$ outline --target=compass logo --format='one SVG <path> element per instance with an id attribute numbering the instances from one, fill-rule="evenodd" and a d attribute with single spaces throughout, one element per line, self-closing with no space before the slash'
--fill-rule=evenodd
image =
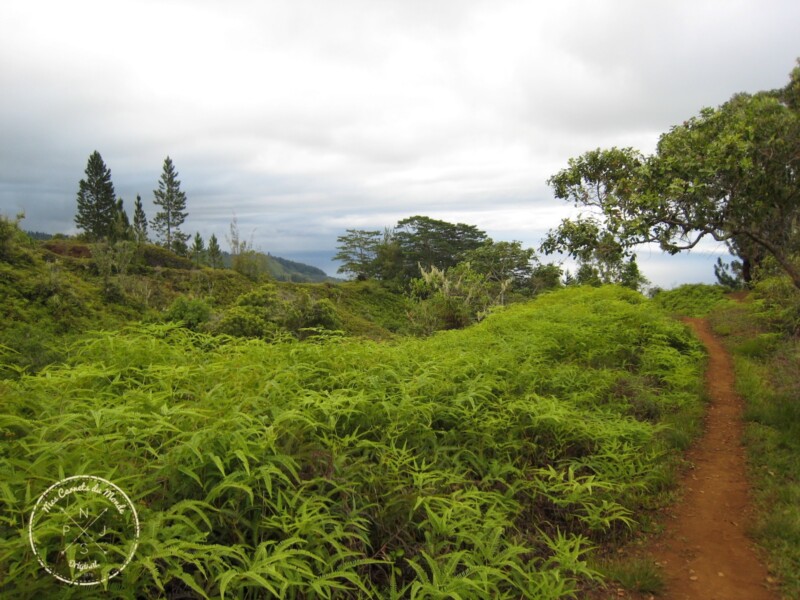
<path id="1" fill-rule="evenodd" d="M 66 478 L 52 485 L 39 497 L 31 514 L 28 530 L 31 547 L 42 567 L 53 576 L 65 583 L 88 586 L 103 583 L 119 574 L 129 563 L 137 549 L 140 530 L 138 516 L 131 500 L 120 488 L 108 480 L 96 476 L 81 475 Z"/>

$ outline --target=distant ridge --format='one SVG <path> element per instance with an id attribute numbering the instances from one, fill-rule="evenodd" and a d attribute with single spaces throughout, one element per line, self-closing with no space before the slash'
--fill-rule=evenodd
<path id="1" fill-rule="evenodd" d="M 328 281 L 341 281 L 329 276 L 321 269 L 310 265 L 276 256 L 266 254 L 267 267 L 272 278 L 277 281 L 304 283 L 318 283 Z M 28 236 L 37 241 L 47 241 L 53 238 L 53 234 L 36 231 L 24 231 Z M 223 263 L 228 269 L 231 265 L 231 254 L 223 251 Z"/>

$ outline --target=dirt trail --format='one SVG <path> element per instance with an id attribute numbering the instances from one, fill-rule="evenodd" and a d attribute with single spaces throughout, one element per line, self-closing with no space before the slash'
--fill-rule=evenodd
<path id="1" fill-rule="evenodd" d="M 708 350 L 709 358 L 706 383 L 710 398 L 703 436 L 688 454 L 687 459 L 694 467 L 687 473 L 683 482 L 684 497 L 669 513 L 664 523 L 665 532 L 653 545 L 651 551 L 656 561 L 662 565 L 666 581 L 666 591 L 658 597 L 670 600 L 772 600 L 780 597 L 768 588 L 768 574 L 745 532 L 751 512 L 745 468 L 745 458 L 741 440 L 743 430 L 741 401 L 735 393 L 732 360 L 721 344 L 712 334 L 708 323 L 702 319 L 687 319 Z"/>

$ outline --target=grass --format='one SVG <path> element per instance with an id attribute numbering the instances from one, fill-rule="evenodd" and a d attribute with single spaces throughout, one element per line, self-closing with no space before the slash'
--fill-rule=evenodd
<path id="1" fill-rule="evenodd" d="M 342 338 L 306 342 L 246 340 L 198 334 L 174 325 L 140 325 L 88 335 L 64 350 L 64 363 L 0 382 L 4 402 L 0 420 L 0 490 L 5 506 L 0 518 L 0 592 L 9 597 L 36 596 L 150 598 L 169 596 L 256 598 L 268 593 L 287 598 L 425 598 L 432 597 L 575 598 L 588 582 L 603 578 L 587 561 L 592 548 L 623 539 L 636 529 L 639 512 L 653 505 L 669 484 L 669 469 L 680 441 L 673 430 L 699 410 L 702 360 L 700 346 L 688 332 L 635 292 L 608 287 L 569 289 L 500 311 L 470 329 L 384 343 Z M 58 478 L 81 473 L 108 478 L 127 491 L 138 508 L 143 529 L 137 556 L 108 592 L 64 587 L 42 573 L 25 542 L 25 523 L 36 497 Z"/>
<path id="2" fill-rule="evenodd" d="M 665 583 L 661 569 L 654 562 L 652 558 L 640 557 L 630 558 L 608 559 L 599 562 L 597 568 L 609 581 L 626 590 L 642 594 L 659 594 L 664 591 Z"/>

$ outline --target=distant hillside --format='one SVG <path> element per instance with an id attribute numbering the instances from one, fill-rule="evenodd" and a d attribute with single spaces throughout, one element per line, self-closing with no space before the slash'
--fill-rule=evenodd
<path id="1" fill-rule="evenodd" d="M 338 279 L 330 277 L 322 270 L 313 266 L 272 255 L 266 253 L 265 257 L 269 274 L 274 280 L 279 281 L 305 283 L 317 283 L 329 281 L 338 281 Z M 36 231 L 24 231 L 31 238 L 38 241 L 47 241 L 53 238 L 52 234 Z M 223 251 L 223 264 L 230 269 L 231 263 L 231 254 Z"/>
<path id="2" fill-rule="evenodd" d="M 335 278 L 329 277 L 325 272 L 318 268 L 313 266 L 268 254 L 258 253 L 264 259 L 268 271 L 271 278 L 277 281 L 303 283 L 315 283 L 341 281 Z M 231 267 L 232 259 L 232 255 L 227 252 L 222 252 L 223 264 L 227 269 Z"/>

